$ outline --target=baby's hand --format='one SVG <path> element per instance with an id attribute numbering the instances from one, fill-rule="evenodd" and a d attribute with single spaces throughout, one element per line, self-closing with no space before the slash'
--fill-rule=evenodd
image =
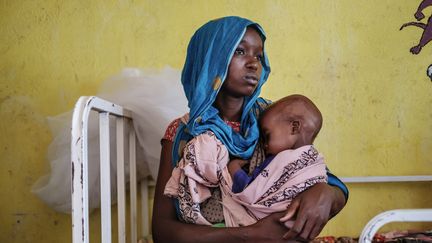
<path id="1" fill-rule="evenodd" d="M 242 168 L 242 167 L 248 163 L 248 160 L 238 159 L 240 158 L 234 158 L 233 160 L 232 158 L 228 164 L 228 170 L 232 177 L 234 176 L 235 172 Z"/>
<path id="2" fill-rule="evenodd" d="M 236 163 L 241 167 L 242 167 L 248 163 L 248 160 L 238 159 L 240 158 L 234 158 L 236 159 L 232 159 L 229 163 Z"/>

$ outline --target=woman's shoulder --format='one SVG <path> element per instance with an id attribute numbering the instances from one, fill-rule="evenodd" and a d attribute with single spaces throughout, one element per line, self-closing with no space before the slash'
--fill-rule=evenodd
<path id="1" fill-rule="evenodd" d="M 178 119 L 173 120 L 168 126 L 163 137 L 162 136 L 162 140 L 167 140 L 171 142 L 173 142 L 178 128 L 181 121 L 181 118 L 176 118 Z"/>
<path id="2" fill-rule="evenodd" d="M 176 134 L 177 132 L 177 130 L 181 123 L 187 124 L 187 123 L 189 119 L 189 113 L 187 113 L 182 116 L 182 117 L 177 118 L 170 123 L 167 128 L 163 137 L 162 136 L 162 140 L 167 140 L 171 142 L 173 142 Z"/>

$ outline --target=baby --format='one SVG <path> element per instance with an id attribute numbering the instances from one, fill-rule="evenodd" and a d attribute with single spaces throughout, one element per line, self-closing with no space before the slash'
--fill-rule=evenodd
<path id="1" fill-rule="evenodd" d="M 228 152 L 224 145 L 209 131 L 196 137 L 185 146 L 183 157 L 179 164 L 173 171 L 172 176 L 166 186 L 164 194 L 179 199 L 179 208 L 186 222 L 188 219 L 199 224 L 210 224 L 200 213 L 200 204 L 209 197 L 211 188 L 217 187 L 221 189 L 225 223 L 228 226 L 239 226 L 251 224 L 271 213 L 286 210 L 294 197 L 314 184 L 327 181 L 326 170 L 323 158 L 312 145 L 322 125 L 322 116 L 317 107 L 307 98 L 301 95 L 290 95 L 274 103 L 266 109 L 260 118 L 260 124 L 265 151 L 267 155 L 266 159 L 249 175 L 241 168 L 247 164 L 247 160 L 234 159 L 230 160 Z"/>
<path id="2" fill-rule="evenodd" d="M 322 123 L 322 117 L 321 113 L 311 100 L 304 96 L 300 95 L 291 95 L 281 99 L 273 104 L 265 110 L 260 119 L 261 136 L 263 141 L 266 154 L 266 159 L 261 165 L 256 168 L 250 176 L 246 172 L 241 169 L 247 162 L 246 160 L 236 159 L 231 160 L 228 165 L 229 171 L 234 181 L 233 188 L 233 193 L 239 193 L 261 173 L 275 157 L 279 160 L 282 154 L 278 156 L 278 154 L 287 150 L 294 150 L 306 146 L 302 149 L 306 149 L 317 152 L 311 145 L 321 129 Z"/>

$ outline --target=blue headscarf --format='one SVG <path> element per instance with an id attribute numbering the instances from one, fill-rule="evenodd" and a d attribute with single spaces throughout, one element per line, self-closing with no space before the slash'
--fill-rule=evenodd
<path id="1" fill-rule="evenodd" d="M 226 147 L 231 155 L 245 159 L 251 157 L 258 141 L 259 131 L 256 115 L 262 108 L 261 102 L 267 104 L 264 99 L 258 98 L 262 86 L 267 79 L 270 72 L 270 68 L 267 56 L 265 52 L 261 62 L 263 67 L 259 82 L 253 94 L 245 98 L 241 120 L 241 131 L 237 133 L 219 117 L 217 109 L 212 106 L 221 87 L 227 75 L 229 64 L 236 49 L 249 26 L 254 27 L 259 33 L 264 44 L 265 34 L 261 26 L 251 21 L 240 17 L 231 16 L 210 21 L 197 30 L 191 39 L 188 47 L 186 59 L 181 79 L 190 110 L 188 123 L 179 125 L 174 142 L 173 151 L 173 166 L 179 161 L 183 145 L 192 138 L 207 131 L 211 130 Z"/>

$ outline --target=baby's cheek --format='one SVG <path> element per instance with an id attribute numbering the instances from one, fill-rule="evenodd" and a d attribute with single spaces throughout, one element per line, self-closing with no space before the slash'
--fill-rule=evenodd
<path id="1" fill-rule="evenodd" d="M 271 142 L 269 142 L 267 152 L 269 154 L 273 154 L 273 155 L 277 153 L 278 148 L 277 143 Z"/>

